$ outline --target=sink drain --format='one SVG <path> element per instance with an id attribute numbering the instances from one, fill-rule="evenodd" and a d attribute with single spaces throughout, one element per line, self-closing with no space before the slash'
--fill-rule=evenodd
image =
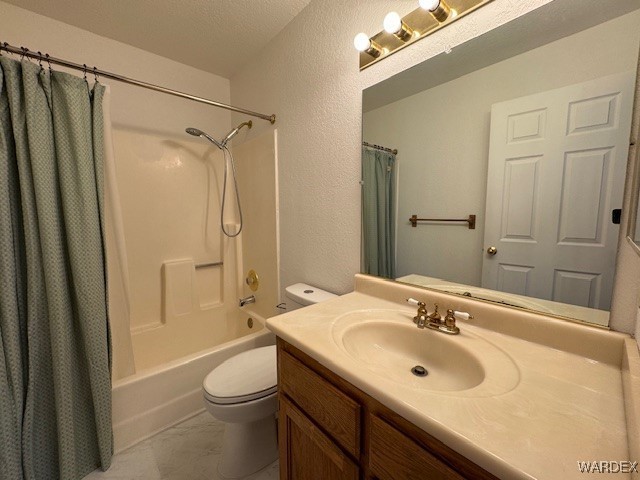
<path id="1" fill-rule="evenodd" d="M 418 365 L 412 368 L 411 371 L 413 374 L 419 377 L 423 377 L 428 375 L 428 371 L 422 366 Z"/>

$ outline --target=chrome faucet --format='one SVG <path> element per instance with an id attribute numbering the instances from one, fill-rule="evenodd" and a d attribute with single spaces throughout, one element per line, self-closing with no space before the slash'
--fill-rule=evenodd
<path id="1" fill-rule="evenodd" d="M 251 304 L 256 302 L 256 299 L 254 295 L 250 295 L 250 296 L 244 298 L 240 298 L 239 301 L 239 306 L 242 307 L 248 304 Z"/>

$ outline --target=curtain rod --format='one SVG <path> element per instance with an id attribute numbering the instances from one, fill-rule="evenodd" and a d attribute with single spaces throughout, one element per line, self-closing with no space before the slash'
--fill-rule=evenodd
<path id="1" fill-rule="evenodd" d="M 90 68 L 85 65 L 78 64 L 65 60 L 49 56 L 40 52 L 34 52 L 24 47 L 14 47 L 5 42 L 0 44 L 0 50 L 30 58 L 37 59 L 40 63 L 45 62 L 49 64 L 55 64 L 73 69 L 78 70 L 98 76 L 137 86 L 151 90 L 172 95 L 205 104 L 248 115 L 260 118 L 268 121 L 274 125 L 276 117 L 275 114 L 267 115 L 240 108 L 167 88 L 98 69 L 95 67 Z"/>
<path id="2" fill-rule="evenodd" d="M 397 149 L 393 149 L 385 147 L 378 145 L 367 143 L 369 142 L 362 142 L 363 146 L 364 146 L 384 151 L 397 155 L 398 151 Z"/>

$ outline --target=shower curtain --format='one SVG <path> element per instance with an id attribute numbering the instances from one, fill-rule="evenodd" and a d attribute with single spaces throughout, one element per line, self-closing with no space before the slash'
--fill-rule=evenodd
<path id="1" fill-rule="evenodd" d="M 50 72 L 26 60 L 20 62 L 1 56 L 0 62 L 0 476 L 4 479 L 79 479 L 97 467 L 108 468 L 112 454 L 110 352 L 106 304 L 103 207 L 103 137 L 102 96 L 105 88 L 96 83 L 91 91 L 84 79 L 59 72 Z"/>
<path id="2" fill-rule="evenodd" d="M 362 175 L 363 185 L 362 189 L 363 215 L 363 266 L 364 273 L 390 278 L 395 278 L 395 235 L 396 185 L 395 162 L 396 158 L 393 154 L 373 148 L 363 147 L 362 156 Z"/>

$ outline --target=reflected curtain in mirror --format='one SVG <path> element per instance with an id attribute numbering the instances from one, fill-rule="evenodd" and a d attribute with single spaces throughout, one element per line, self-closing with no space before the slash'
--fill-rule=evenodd
<path id="1" fill-rule="evenodd" d="M 395 278 L 396 271 L 395 252 L 396 181 L 396 156 L 391 153 L 369 147 L 363 147 L 362 156 L 362 178 L 363 250 L 363 257 L 364 273 L 390 278 Z"/>
<path id="2" fill-rule="evenodd" d="M 105 88 L 96 82 L 92 91 L 84 79 L 59 72 L 50 72 L 34 63 L 0 57 L 0 445 L 0 477 L 15 479 L 80 479 L 98 466 L 109 467 L 112 451 L 110 353 L 107 315 L 103 237 L 103 129 L 102 96 Z"/>

